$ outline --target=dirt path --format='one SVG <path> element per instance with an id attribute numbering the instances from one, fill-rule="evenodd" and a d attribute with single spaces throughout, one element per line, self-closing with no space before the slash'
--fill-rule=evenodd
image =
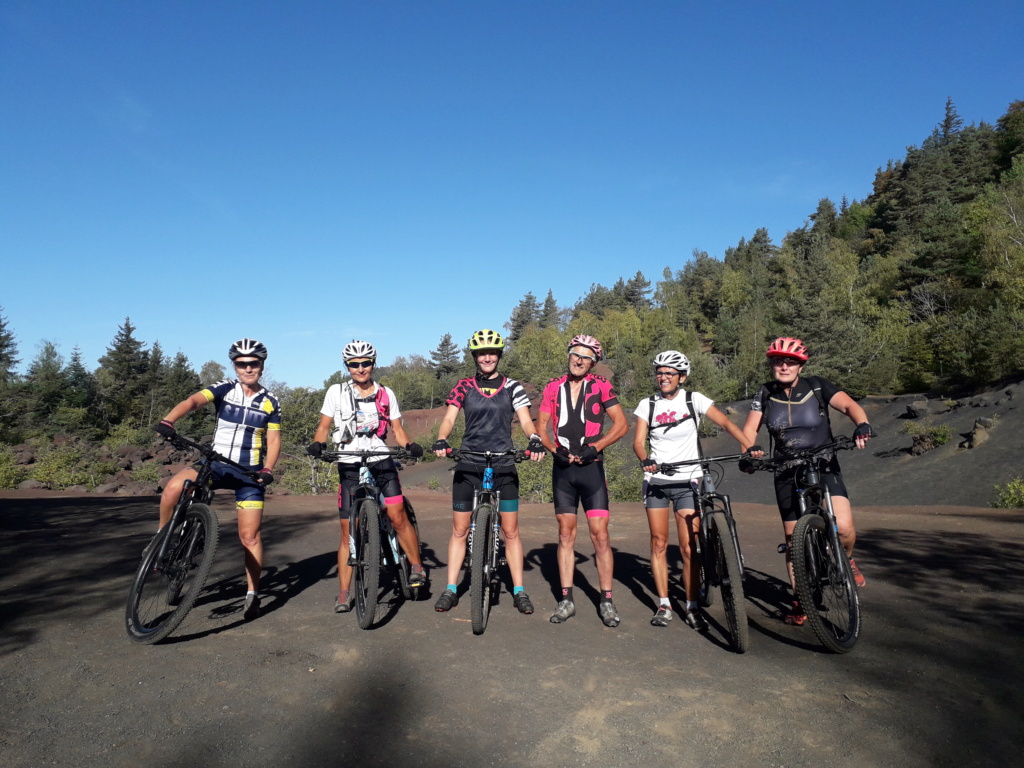
<path id="1" fill-rule="evenodd" d="M 380 628 L 361 632 L 350 615 L 334 615 L 336 524 L 327 498 L 275 497 L 267 522 L 266 614 L 248 625 L 239 621 L 244 585 L 230 507 L 218 506 L 224 534 L 211 589 L 170 642 L 150 648 L 130 644 L 123 629 L 123 601 L 142 546 L 154 525 L 154 499 L 87 497 L 26 498 L 0 493 L 0 764 L 7 766 L 477 766 L 481 765 L 810 766 L 1003 766 L 1017 763 L 1024 742 L 1021 644 L 1024 616 L 1024 518 L 1019 513 L 965 508 L 865 508 L 858 510 L 860 564 L 870 582 L 863 596 L 864 632 L 855 652 L 843 657 L 822 653 L 809 629 L 785 627 L 775 616 L 784 592 L 776 513 L 767 506 L 743 504 L 736 509 L 747 562 L 751 650 L 741 657 L 726 650 L 718 633 L 703 638 L 677 621 L 665 629 L 652 629 L 647 530 L 639 505 L 616 505 L 611 515 L 620 628 L 604 629 L 593 606 L 596 577 L 589 540 L 581 537 L 576 619 L 552 626 L 555 524 L 549 507 L 525 506 L 521 522 L 529 561 L 525 583 L 539 609 L 531 618 L 518 615 L 504 594 L 483 637 L 472 636 L 465 601 L 448 615 L 434 613 L 431 601 L 398 605 Z M 429 565 L 443 562 L 450 521 L 445 495 L 413 490 Z"/>

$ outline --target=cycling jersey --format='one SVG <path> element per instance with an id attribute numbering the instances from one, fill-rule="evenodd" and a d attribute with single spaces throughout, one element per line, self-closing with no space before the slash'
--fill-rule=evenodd
<path id="1" fill-rule="evenodd" d="M 810 449 L 829 443 L 832 439 L 827 413 L 828 403 L 840 390 L 832 383 L 819 377 L 800 377 L 787 395 L 784 389 L 773 382 L 760 387 L 750 405 L 751 410 L 762 413 L 764 422 L 774 443 L 773 456 L 783 458 L 801 450 Z M 821 400 L 815 392 L 816 388 L 820 390 Z"/>
<path id="2" fill-rule="evenodd" d="M 281 410 L 277 398 L 264 388 L 248 397 L 238 379 L 221 381 L 201 391 L 208 401 L 214 403 L 218 419 L 213 445 L 214 451 L 248 468 L 261 469 L 266 456 L 266 434 L 268 430 L 280 431 Z"/>
<path id="3" fill-rule="evenodd" d="M 387 450 L 386 439 L 391 421 L 402 418 L 397 398 L 389 387 L 374 382 L 375 389 L 370 395 L 362 397 L 350 383 L 333 385 L 328 388 L 320 414 L 333 417 L 336 427 L 332 437 L 333 441 L 340 444 L 340 450 Z M 342 443 L 343 430 L 350 421 L 354 438 Z M 359 457 L 345 456 L 338 459 L 339 463 L 359 463 Z M 388 457 L 376 457 L 369 460 L 371 464 L 388 459 Z"/>
<path id="4" fill-rule="evenodd" d="M 489 379 L 480 380 L 475 377 L 461 380 L 452 389 L 445 403 L 464 410 L 465 426 L 462 448 L 468 451 L 484 451 L 503 452 L 512 451 L 511 422 L 519 408 L 529 407 L 529 400 L 521 384 L 517 381 L 499 375 Z M 474 457 L 466 457 L 458 465 L 482 466 L 485 460 Z M 506 466 L 514 464 L 512 457 L 502 457 L 492 460 L 492 466 Z"/>
<path id="5" fill-rule="evenodd" d="M 597 441 L 601 435 L 605 412 L 619 402 L 616 391 L 608 380 L 594 374 L 587 374 L 584 378 L 575 406 L 572 401 L 568 375 L 550 381 L 543 391 L 538 411 L 550 414 L 553 432 L 556 444 L 564 447 L 577 456 L 584 446 Z"/>
<path id="6" fill-rule="evenodd" d="M 660 464 L 698 459 L 698 433 L 699 421 L 714 404 L 713 400 L 698 392 L 691 392 L 691 398 L 697 422 L 693 420 L 687 407 L 685 390 L 680 388 L 673 399 L 667 399 L 659 393 L 640 401 L 634 412 L 635 416 L 646 423 L 651 419 L 651 404 L 653 399 L 653 425 L 649 424 L 648 433 L 652 458 Z M 701 477 L 702 471 L 698 464 L 677 469 L 675 474 L 670 476 L 662 473 L 645 473 L 645 481 L 655 484 L 684 483 Z"/>

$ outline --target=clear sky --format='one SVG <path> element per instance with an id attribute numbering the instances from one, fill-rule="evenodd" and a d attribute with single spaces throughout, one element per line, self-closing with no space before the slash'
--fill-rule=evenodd
<path id="1" fill-rule="evenodd" d="M 141 2 L 2 0 L 0 12 L 0 306 L 18 342 L 23 372 L 45 338 L 68 357 L 76 344 L 93 368 L 127 315 L 141 340 L 187 354 L 197 370 L 242 335 L 258 337 L 270 347 L 269 376 L 294 386 L 317 386 L 340 365 L 340 348 L 354 336 L 374 342 L 385 364 L 399 355 L 427 354 L 447 331 L 461 344 L 479 327 L 501 328 L 526 291 L 570 307 L 595 283 L 609 285 L 640 270 L 655 283 L 665 268 L 681 269 L 695 248 L 716 256 L 763 226 L 776 243 L 807 220 L 821 198 L 867 197 L 875 170 L 928 137 L 952 97 L 965 124 L 996 121 L 1024 91 L 1024 3 L 866 0 L 858 3 L 661 1 Z"/>

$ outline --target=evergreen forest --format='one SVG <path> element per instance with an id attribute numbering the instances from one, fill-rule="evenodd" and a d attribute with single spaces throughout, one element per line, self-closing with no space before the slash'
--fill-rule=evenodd
<path id="1" fill-rule="evenodd" d="M 1024 374 L 1024 100 L 1014 101 L 994 124 L 964 125 L 951 99 L 931 135 L 876 171 L 871 192 L 864 200 L 821 200 L 803 223 L 775 242 L 765 228 L 743 236 L 720 257 L 698 250 L 679 268 L 668 267 L 654 284 L 640 271 L 609 286 L 595 285 L 573 304 L 560 304 L 549 288 L 543 299 L 530 291 L 512 309 L 504 330 L 508 344 L 501 371 L 539 387 L 564 372 L 566 344 L 576 332 L 598 336 L 627 410 L 654 387 L 649 372 L 652 355 L 673 347 L 692 360 L 691 384 L 720 402 L 747 398 L 767 376 L 763 353 L 771 338 L 794 335 L 806 341 L 813 359 L 807 371 L 833 380 L 851 394 L 959 391 L 1004 381 Z M 88 370 L 77 347 L 66 360 L 52 342 L 44 340 L 22 374 L 15 372 L 22 359 L 15 321 L 0 310 L 0 445 L 48 443 L 58 436 L 96 443 L 141 445 L 152 439 L 148 427 L 184 397 L 225 376 L 223 365 L 210 361 L 197 370 L 182 352 L 168 359 L 157 341 L 147 345 L 126 317 L 95 370 Z M 395 389 L 404 410 L 440 406 L 453 382 L 473 369 L 464 342 L 444 332 L 435 349 L 409 355 L 376 370 L 376 378 Z M 283 402 L 285 451 L 299 452 L 312 435 L 324 390 L 270 383 Z M 212 432 L 213 414 L 206 408 L 179 424 L 183 432 L 197 437 Z M 11 487 L 10 450 L 0 448 L 0 487 Z M 324 383 L 324 388 L 344 376 L 340 370 Z"/>

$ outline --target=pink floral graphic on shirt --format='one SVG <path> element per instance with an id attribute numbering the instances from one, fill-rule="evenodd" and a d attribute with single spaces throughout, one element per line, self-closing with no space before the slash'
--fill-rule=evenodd
<path id="1" fill-rule="evenodd" d="M 655 421 L 661 424 L 673 423 L 677 421 L 676 416 L 677 412 L 672 411 L 660 414 L 655 417 Z"/>

